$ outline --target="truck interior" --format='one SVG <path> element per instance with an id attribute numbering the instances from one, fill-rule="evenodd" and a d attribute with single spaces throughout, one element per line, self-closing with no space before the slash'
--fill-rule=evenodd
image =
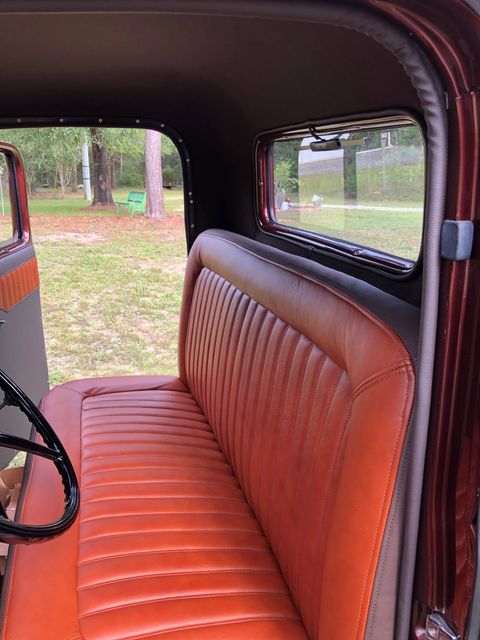
<path id="1" fill-rule="evenodd" d="M 97 1 L 7 0 L 0 5 L 3 52 L 0 127 L 118 127 L 155 129 L 169 135 L 180 152 L 183 167 L 188 255 L 178 336 L 179 374 L 73 380 L 50 390 L 41 311 L 41 293 L 20 150 L 0 142 L 9 177 L 14 234 L 0 249 L 0 387 L 6 396 L 0 414 L 2 465 L 6 469 L 17 450 L 28 452 L 23 475 L 3 478 L 16 512 L 0 512 L 0 539 L 10 545 L 2 587 L 2 640 L 352 639 L 463 638 L 477 624 L 471 608 L 476 578 L 476 525 L 478 457 L 473 424 L 478 393 L 474 356 L 479 348 L 465 310 L 478 275 L 472 255 L 473 224 L 478 198 L 478 63 L 478 15 L 468 2 L 381 1 L 335 2 L 128 0 Z M 313 188 L 311 172 L 330 172 L 342 166 L 341 199 L 329 199 L 330 178 Z M 363 201 L 364 172 L 383 166 L 383 187 L 372 183 Z M 376 228 L 376 213 L 385 204 L 391 224 Z M 360 236 L 355 227 L 356 215 L 372 217 Z M 398 184 L 387 176 L 408 174 L 410 182 Z M 325 222 L 328 211 L 339 212 L 335 223 Z M 401 221 L 401 213 L 412 214 L 411 227 Z"/>

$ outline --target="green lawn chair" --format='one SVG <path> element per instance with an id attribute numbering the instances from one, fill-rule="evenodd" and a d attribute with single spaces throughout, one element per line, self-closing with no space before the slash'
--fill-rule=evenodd
<path id="1" fill-rule="evenodd" d="M 126 208 L 130 213 L 133 216 L 135 212 L 145 213 L 146 197 L 146 192 L 137 192 L 133 191 L 128 193 L 128 197 L 126 202 L 115 201 L 117 214 L 121 208 Z"/>

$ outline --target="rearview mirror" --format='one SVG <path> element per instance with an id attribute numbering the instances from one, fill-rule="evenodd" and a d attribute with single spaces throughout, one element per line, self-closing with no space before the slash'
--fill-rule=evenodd
<path id="1" fill-rule="evenodd" d="M 309 146 L 310 150 L 314 152 L 331 151 L 337 150 L 349 147 L 360 146 L 365 146 L 366 138 L 354 139 L 342 139 L 337 137 L 333 139 L 327 140 L 321 140 L 321 139 L 312 141 Z"/>

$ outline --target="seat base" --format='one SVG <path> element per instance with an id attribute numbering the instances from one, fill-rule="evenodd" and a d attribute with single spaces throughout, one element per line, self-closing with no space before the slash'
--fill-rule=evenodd
<path id="1" fill-rule="evenodd" d="M 168 377 L 137 377 L 78 381 L 55 388 L 44 398 L 42 410 L 64 443 L 77 472 L 81 490 L 80 518 L 63 536 L 40 545 L 18 546 L 12 549 L 3 600 L 3 640 L 129 640 L 145 638 L 205 639 L 283 638 L 305 640 L 307 636 L 272 552 L 206 419 L 193 397 L 179 379 Z M 20 507 L 22 521 L 36 523 L 55 518 L 62 509 L 63 497 L 54 466 L 44 460 L 33 458 Z"/>

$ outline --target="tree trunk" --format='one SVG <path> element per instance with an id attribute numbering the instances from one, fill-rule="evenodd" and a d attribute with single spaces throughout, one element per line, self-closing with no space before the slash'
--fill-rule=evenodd
<path id="1" fill-rule="evenodd" d="M 116 189 L 117 186 L 116 181 L 116 159 L 117 158 L 113 157 L 110 160 L 110 173 L 111 185 L 112 189 Z"/>
<path id="2" fill-rule="evenodd" d="M 164 205 L 162 172 L 161 159 L 161 133 L 151 130 L 145 130 L 145 152 L 146 174 L 146 190 L 147 194 L 146 201 L 146 216 L 159 220 L 164 217 L 165 213 Z"/>
<path id="3" fill-rule="evenodd" d="M 65 197 L 65 179 L 64 166 L 62 162 L 58 162 L 57 164 L 57 168 L 59 179 L 61 191 L 61 198 L 64 199 Z"/>
<path id="4" fill-rule="evenodd" d="M 344 187 L 344 199 L 346 204 L 356 204 L 358 191 L 357 188 L 357 151 L 355 147 L 348 147 L 344 149 L 343 156 Z"/>
<path id="5" fill-rule="evenodd" d="M 91 206 L 101 205 L 106 206 L 114 204 L 113 200 L 109 167 L 109 160 L 107 150 L 103 143 L 103 138 L 101 130 L 97 128 L 90 128 L 92 139 L 93 173 L 94 193 L 94 198 Z"/>
<path id="6" fill-rule="evenodd" d="M 71 188 L 71 192 L 73 193 L 77 193 L 78 191 L 78 178 L 77 167 L 77 163 L 75 160 L 72 166 L 72 173 Z"/>

